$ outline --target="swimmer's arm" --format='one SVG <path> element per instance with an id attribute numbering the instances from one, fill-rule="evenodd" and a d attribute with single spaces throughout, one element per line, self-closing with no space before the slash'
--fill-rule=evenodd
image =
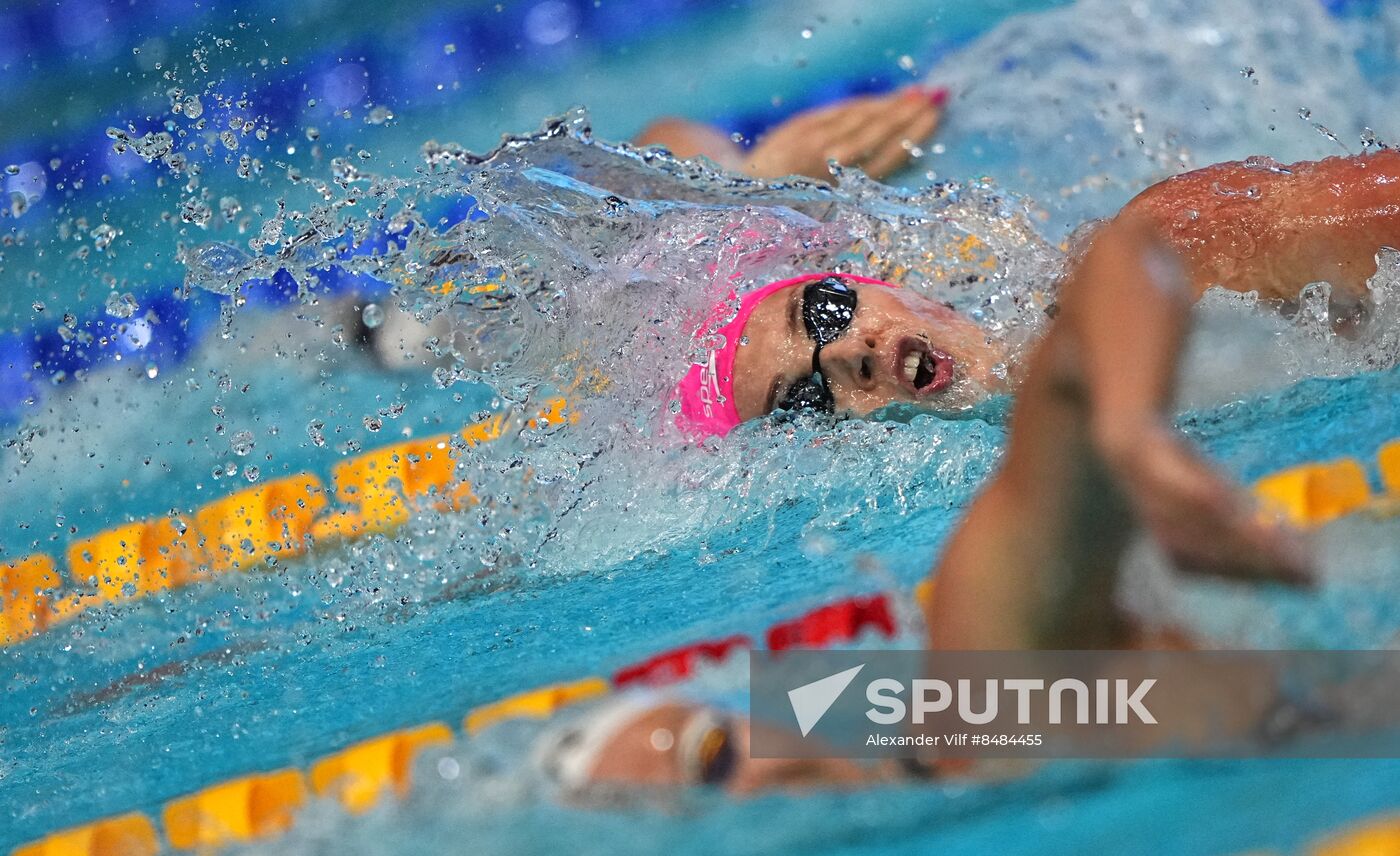
<path id="1" fill-rule="evenodd" d="M 1173 429 L 1168 411 L 1178 354 L 1189 318 L 1189 287 L 1171 255 L 1142 221 L 1121 220 L 1107 226 L 1066 280 L 1055 326 L 1035 352 L 1012 419 L 1012 432 L 1001 470 L 972 506 L 933 573 L 936 588 L 925 606 L 931 648 L 950 650 L 1088 649 L 1128 647 L 1142 642 L 1118 610 L 1114 597 L 1119 564 L 1134 526 L 1145 528 L 1180 568 L 1243 579 L 1304 582 L 1307 565 L 1291 537 L 1259 520 L 1247 495 L 1209 466 Z"/>
<path id="2" fill-rule="evenodd" d="M 829 162 L 858 167 L 871 177 L 881 179 L 908 163 L 919 145 L 933 133 L 939 123 L 948 92 L 939 88 L 909 87 L 883 95 L 851 97 L 802 112 L 765 131 L 751 150 L 744 150 L 721 131 L 710 126 L 677 118 L 658 119 L 633 140 L 639 145 L 658 145 L 668 148 L 677 158 L 707 157 L 726 169 L 760 178 L 783 178 L 799 174 L 825 182 L 831 179 Z"/>
<path id="3" fill-rule="evenodd" d="M 660 146 L 666 148 L 678 159 L 690 159 L 702 156 L 708 158 L 726 170 L 740 172 L 744 171 L 745 151 L 719 129 L 705 124 L 677 118 L 664 118 L 651 123 L 633 140 L 638 146 Z"/>
<path id="4" fill-rule="evenodd" d="M 1170 178 L 1147 189 L 1123 208 L 1126 216 L 1149 220 L 1185 262 L 1196 295 L 1217 284 L 1238 292 L 1256 291 L 1268 298 L 1292 299 L 1305 284 L 1324 280 L 1333 284 L 1335 296 L 1362 297 L 1367 279 L 1376 272 L 1375 254 L 1383 246 L 1400 248 L 1400 152 L 1385 149 L 1374 154 L 1270 166 L 1240 162 L 1219 164 Z"/>

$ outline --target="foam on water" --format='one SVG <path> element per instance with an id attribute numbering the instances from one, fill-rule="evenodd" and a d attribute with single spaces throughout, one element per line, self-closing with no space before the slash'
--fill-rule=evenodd
<path id="1" fill-rule="evenodd" d="M 931 165 L 942 175 L 965 176 L 988 172 L 1034 198 L 1050 215 L 1046 226 L 1054 236 L 1070 231 L 1086 218 L 1107 216 L 1149 183 L 1179 171 L 1265 152 L 1284 162 L 1362 151 L 1379 139 L 1396 140 L 1400 127 L 1384 106 L 1390 90 L 1371 69 L 1363 73 L 1356 60 L 1362 44 L 1381 41 L 1387 30 L 1373 17 L 1340 23 L 1313 0 L 1284 0 L 1264 8 L 1249 0 L 1081 1 L 1061 8 L 1009 18 L 990 33 L 944 59 L 929 75 L 957 93 Z M 1379 17 L 1394 20 L 1393 8 Z"/>

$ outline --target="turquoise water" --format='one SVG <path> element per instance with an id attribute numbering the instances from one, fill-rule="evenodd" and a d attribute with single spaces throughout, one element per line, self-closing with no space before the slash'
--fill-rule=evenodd
<path id="1" fill-rule="evenodd" d="M 757 634 L 773 622 L 844 594 L 910 585 L 921 577 L 972 487 L 945 491 L 951 506 L 869 516 L 829 531 L 831 557 L 816 561 L 796 551 L 792 536 L 821 509 L 797 502 L 774 517 L 707 533 L 706 545 L 684 544 L 589 573 L 517 579 L 502 588 L 458 591 L 449 600 L 403 605 L 362 591 L 372 581 L 347 579 L 333 591 L 334 559 L 213 589 L 204 587 L 142 603 L 114 618 L 91 617 L 7 653 L 12 670 L 3 700 L 6 754 L 5 788 L 16 841 L 66 823 L 135 807 L 157 812 L 161 801 L 234 774 L 306 762 L 357 739 L 437 717 L 456 722 L 468 708 L 538 684 L 612 670 L 668 646 L 738 632 Z M 830 845 L 830 852 L 885 852 L 945 845 L 969 851 L 1074 853 L 1111 843 L 1122 852 L 1214 853 L 1245 846 L 1294 846 L 1317 832 L 1387 806 L 1400 769 L 1394 762 L 1260 762 L 1144 763 L 1079 771 L 1051 769 L 1021 784 L 884 789 L 872 794 L 732 803 L 705 799 L 680 818 L 643 811 L 595 814 L 531 803 L 472 810 L 486 796 L 459 783 L 430 783 L 406 812 L 347 823 L 323 846 L 377 852 L 415 834 L 425 847 L 460 834 L 481 835 L 488 852 L 544 852 L 562 839 L 599 837 L 598 851 L 652 852 L 658 844 L 710 853 L 715 834 L 747 853 Z M 1188 428 L 1224 463 L 1245 479 L 1293 461 L 1343 454 L 1370 455 L 1379 437 L 1400 435 L 1400 414 L 1382 414 L 1366 403 L 1395 396 L 1400 374 L 1393 372 L 1338 381 L 1313 382 L 1280 396 L 1188 419 Z M 1315 595 L 1252 595 L 1255 619 L 1294 627 L 1297 644 L 1308 644 L 1309 620 L 1328 628 L 1333 644 L 1380 645 L 1396 625 L 1394 598 L 1377 596 L 1374 579 L 1394 591 L 1394 527 L 1372 522 L 1360 534 L 1390 541 L 1390 565 L 1372 569 L 1366 586 L 1331 585 Z M 972 421 L 955 432 L 984 461 L 992 458 L 1001 429 Z M 947 437 L 950 426 L 930 420 L 904 430 Z M 625 825 L 632 847 L 608 839 Z M 185 671 L 161 674 L 169 663 L 190 663 Z M 893 505 L 893 494 L 866 499 Z M 1279 430 L 1294 439 L 1281 449 Z M 161 675 L 135 683 L 129 675 Z"/>
<path id="2" fill-rule="evenodd" d="M 746 429 L 716 454 L 630 446 L 587 418 L 574 437 L 508 437 L 473 464 L 473 478 L 511 498 L 490 515 L 426 515 L 391 537 L 97 612 L 3 653 L 0 747 L 0 848 L 91 818 L 138 808 L 156 817 L 164 801 L 237 774 L 308 763 L 355 740 L 436 718 L 456 725 L 469 708 L 542 684 L 609 672 L 673 645 L 741 632 L 757 636 L 772 623 L 849 594 L 909 588 L 922 577 L 1002 449 L 1004 415 L 994 407 L 980 418 L 918 418 L 908 424 Z M 1265 846 L 1289 850 L 1344 822 L 1389 807 L 1400 770 L 1395 762 L 1158 762 L 1129 765 L 1054 765 L 1013 783 L 884 787 L 857 794 L 779 795 L 738 803 L 696 793 L 667 806 L 589 812 L 556 804 L 522 770 L 531 732 L 501 729 L 444 750 L 466 773 L 448 780 L 436 754 L 424 759 L 410 800 L 354 820 L 320 804 L 271 852 L 430 852 L 469 841 L 482 852 L 793 852 L 1220 853 Z M 500 404 L 501 392 L 463 381 L 443 389 L 419 373 L 385 374 L 336 338 L 331 302 L 285 310 L 246 308 L 194 348 L 189 361 L 109 367 L 53 388 L 19 419 L 7 451 L 0 530 L 4 552 L 60 551 L 69 539 L 132 518 L 191 506 L 251 482 L 309 469 L 322 474 L 355 448 L 447 431 Z M 909 33 L 910 8 L 893 3 L 846 27 L 833 3 L 824 22 L 719 9 L 675 39 L 602 56 L 561 95 L 589 103 L 599 137 L 624 136 L 655 112 L 682 108 L 759 114 L 772 99 L 869 66 L 883 73 L 937 39 Z M 1346 354 L 1195 407 L 1180 418 L 1184 431 L 1243 482 L 1297 462 L 1353 455 L 1369 461 L 1382 441 L 1400 435 L 1400 370 L 1362 371 Z M 1184 586 L 1179 603 L 1209 632 L 1235 631 L 1253 644 L 1374 648 L 1394 641 L 1400 550 L 1394 521 L 1345 520 L 1320 533 L 1328 581 L 1313 594 Z M 372 164 L 389 173 L 432 135 L 484 149 L 501 130 L 525 131 L 569 104 L 510 94 L 547 91 L 547 82 L 507 75 L 477 96 L 491 122 L 444 119 L 452 104 L 346 136 L 373 149 Z M 110 212 L 130 219 L 129 244 L 111 264 L 181 276 L 165 233 L 142 234 L 154 211 L 173 209 L 181 194 L 145 178 Z M 979 154 L 968 140 L 987 130 L 950 121 L 940 176 L 977 168 L 1028 192 L 1079 178 L 1050 156 L 1033 176 L 1011 170 L 1030 144 Z M 46 236 L 6 259 L 5 278 L 30 268 L 44 274 L 46 312 L 87 308 L 105 289 L 81 293 L 64 273 L 80 261 L 25 257 L 57 240 Z M 704 92 L 657 84 L 664 96 L 643 105 L 622 84 L 647 68 L 684 79 L 684 65 L 659 54 L 695 50 L 731 71 Z M 1086 207 L 1109 211 L 1140 170 L 1136 159 L 1100 194 L 1044 199 L 1048 235 Z M 651 232 L 570 232 L 571 218 L 529 220 L 560 229 L 526 248 L 540 258 L 597 237 L 600 257 Z M 931 16 L 949 40 L 979 56 L 973 37 L 1010 10 L 990 5 L 977 14 L 950 6 Z M 730 667 L 685 691 L 742 694 L 745 676 Z M 833 202 L 851 230 L 891 200 Z M 759 45 L 767 27 L 790 30 L 769 52 L 734 50 L 733 27 Z M 1331 144 L 1306 125 L 1279 145 L 1313 153 Z M 523 460 L 545 475 L 526 489 L 510 473 Z M 1037 249 L 1007 237 L 1013 256 L 1033 268 Z M 7 315 L 17 327 L 34 321 L 25 295 Z M 268 182 L 244 203 L 299 191 Z M 236 454 L 232 440 L 245 429 L 255 437 L 251 454 Z M 500 192 L 526 209 L 524 180 Z M 972 193 L 961 211 L 971 223 L 981 196 Z M 500 204 L 491 223 L 515 216 Z"/>

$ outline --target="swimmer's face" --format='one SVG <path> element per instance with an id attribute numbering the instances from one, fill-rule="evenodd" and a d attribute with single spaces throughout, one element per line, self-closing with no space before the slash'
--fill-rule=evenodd
<path id="1" fill-rule="evenodd" d="M 906 289 L 847 282 L 858 298 L 849 329 L 821 349 L 820 366 L 838 415 L 864 415 L 895 402 L 910 402 L 936 410 L 966 407 L 991 392 L 1004 390 L 1004 353 L 979 327 L 952 309 Z M 803 321 L 804 283 L 769 294 L 753 311 L 744 329 L 745 343 L 737 348 L 733 389 L 738 416 L 746 420 L 767 414 L 781 405 L 792 386 L 811 378 L 814 343 Z"/>
<path id="2" fill-rule="evenodd" d="M 589 782 L 594 784 L 619 783 L 673 787 L 688 784 L 678 740 L 696 710 L 691 706 L 675 704 L 663 704 L 645 713 L 612 738 L 589 773 Z"/>

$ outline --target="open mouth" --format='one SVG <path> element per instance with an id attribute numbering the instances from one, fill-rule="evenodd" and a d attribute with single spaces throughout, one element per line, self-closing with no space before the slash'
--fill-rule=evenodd
<path id="1" fill-rule="evenodd" d="M 948 385 L 953 379 L 955 364 L 951 357 L 928 346 L 922 339 L 907 337 L 901 341 L 896 353 L 894 372 L 905 387 L 917 397 L 924 397 L 934 394 Z"/>

